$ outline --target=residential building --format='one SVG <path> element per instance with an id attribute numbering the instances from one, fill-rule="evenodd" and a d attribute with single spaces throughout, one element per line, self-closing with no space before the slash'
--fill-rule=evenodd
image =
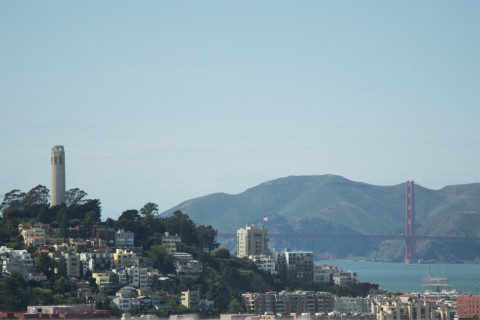
<path id="1" fill-rule="evenodd" d="M 371 313 L 371 308 L 372 298 L 365 298 L 359 297 L 355 298 L 351 297 L 337 297 L 335 303 L 335 311 L 342 313 Z"/>
<path id="2" fill-rule="evenodd" d="M 322 284 L 326 284 L 333 280 L 333 276 L 334 272 L 338 272 L 340 270 L 334 266 L 329 266 L 325 265 L 315 264 L 314 267 L 314 276 L 313 280 L 315 285 Z"/>
<path id="3" fill-rule="evenodd" d="M 178 234 L 174 235 L 169 234 L 169 232 L 165 232 L 165 233 L 162 237 L 162 245 L 164 245 L 167 249 L 168 254 L 172 254 L 180 250 L 181 241 L 181 237 L 177 235 Z"/>
<path id="4" fill-rule="evenodd" d="M 92 273 L 92 276 L 95 280 L 98 287 L 100 291 L 104 291 L 104 292 L 117 289 L 118 289 L 119 285 L 120 287 L 118 274 L 115 273 L 111 271 L 108 271 L 104 272 L 100 272 Z"/>
<path id="5" fill-rule="evenodd" d="M 265 270 L 270 272 L 272 274 L 277 274 L 275 262 L 271 257 L 272 256 L 262 255 L 251 255 L 250 254 L 249 259 L 253 260 L 257 265 L 259 269 Z"/>
<path id="6" fill-rule="evenodd" d="M 68 277 L 73 277 L 80 278 L 81 274 L 81 269 L 80 254 L 76 253 L 72 253 L 64 252 L 62 255 L 66 264 L 67 274 Z"/>
<path id="7" fill-rule="evenodd" d="M 113 255 L 113 265 L 115 268 L 122 267 L 139 266 L 139 260 L 137 256 L 133 251 L 129 251 L 122 249 L 116 249 L 116 251 Z"/>
<path id="8" fill-rule="evenodd" d="M 352 271 L 347 272 L 339 271 L 340 272 L 335 272 L 332 277 L 335 284 L 340 286 L 344 286 L 345 287 L 354 285 L 358 283 L 357 274 L 354 272 L 350 272 Z"/>
<path id="9" fill-rule="evenodd" d="M 444 306 L 437 306 L 435 301 L 429 300 L 409 299 L 407 303 L 402 303 L 401 299 L 397 297 L 390 298 L 386 297 L 381 297 L 383 298 L 372 300 L 372 311 L 376 316 L 376 320 L 451 320 L 452 316 L 448 307 Z"/>
<path id="10" fill-rule="evenodd" d="M 113 253 L 109 252 L 95 251 L 93 252 L 86 252 L 80 253 L 80 259 L 82 263 L 83 271 L 84 273 L 89 270 L 89 271 L 94 272 L 106 270 L 109 270 L 113 268 Z"/>
<path id="11" fill-rule="evenodd" d="M 32 228 L 28 229 L 24 229 L 21 233 L 23 237 L 25 245 L 36 247 L 41 247 L 45 245 L 46 244 L 47 236 L 45 229 L 41 228 Z"/>
<path id="12" fill-rule="evenodd" d="M 480 296 L 464 295 L 462 296 L 458 296 L 457 299 L 457 312 L 459 317 L 462 318 L 466 318 L 471 319 L 475 317 L 475 316 L 480 317 Z"/>
<path id="13" fill-rule="evenodd" d="M 237 256 L 240 258 L 247 257 L 251 255 L 269 255 L 270 253 L 268 246 L 268 234 L 267 230 L 263 226 L 259 230 L 253 223 L 250 227 L 248 224 L 245 228 L 241 228 L 237 230 Z"/>
<path id="14" fill-rule="evenodd" d="M 203 265 L 198 261 L 193 259 L 193 255 L 189 253 L 181 252 L 178 252 L 174 253 L 174 264 L 176 271 L 177 274 L 194 273 L 198 273 L 203 272 Z"/>
<path id="15" fill-rule="evenodd" d="M 97 247 L 114 247 L 115 245 L 115 237 L 116 233 L 114 229 L 112 228 L 103 226 L 95 225 L 92 229 L 92 237 Z"/>
<path id="16" fill-rule="evenodd" d="M 187 290 L 189 291 L 182 291 L 181 296 L 181 304 L 190 309 L 198 309 L 199 307 L 200 296 L 199 291 L 193 291 Z"/>
<path id="17" fill-rule="evenodd" d="M 130 248 L 134 247 L 134 233 L 130 231 L 126 231 L 123 229 L 121 229 L 116 231 L 115 236 L 115 247 L 118 248 L 124 248 L 122 249 Z"/>
<path id="18" fill-rule="evenodd" d="M 304 285 L 309 285 L 313 284 L 314 264 L 312 251 L 281 251 L 275 253 L 275 261 L 280 277 L 284 280 L 292 283 Z"/>
<path id="19" fill-rule="evenodd" d="M 148 268 L 140 268 L 136 266 L 132 266 L 128 268 L 126 268 L 126 271 L 128 275 L 128 280 L 129 286 L 136 288 L 145 288 L 150 287 L 149 282 Z"/>
<path id="20" fill-rule="evenodd" d="M 16 250 L 3 246 L 0 249 L 0 268 L 1 273 L 5 273 L 9 274 L 15 271 L 20 272 L 23 278 L 27 280 L 32 279 L 33 260 L 30 253 L 26 250 Z"/>
<path id="21" fill-rule="evenodd" d="M 327 313 L 333 311 L 334 307 L 335 295 L 325 292 L 301 291 L 289 292 L 291 291 L 282 291 L 278 293 L 274 292 L 260 293 L 246 293 L 242 295 L 244 306 L 247 312 L 252 312 L 256 314 L 265 314 L 270 315 L 279 314 L 283 315 L 300 314 Z"/>

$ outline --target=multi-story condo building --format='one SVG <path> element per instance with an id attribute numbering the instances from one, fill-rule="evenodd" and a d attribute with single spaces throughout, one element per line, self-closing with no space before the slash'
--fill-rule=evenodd
<path id="1" fill-rule="evenodd" d="M 251 255 L 268 255 L 270 252 L 268 248 L 268 234 L 267 230 L 263 226 L 260 230 L 254 225 L 244 227 L 237 230 L 237 256 L 240 258 L 247 257 Z"/>
<path id="2" fill-rule="evenodd" d="M 467 318 L 472 319 L 476 317 L 474 316 L 477 316 L 477 320 L 480 316 L 480 296 L 465 295 L 463 296 L 458 296 L 457 299 L 457 312 L 459 317 L 462 318 Z"/>
<path id="3" fill-rule="evenodd" d="M 130 266 L 132 267 L 126 268 L 127 275 L 128 273 L 128 278 L 129 286 L 131 286 L 135 288 L 145 288 L 150 287 L 149 282 L 148 268 L 141 268 L 134 266 Z"/>
<path id="4" fill-rule="evenodd" d="M 172 254 L 180 250 L 181 241 L 181 237 L 177 235 L 172 235 L 168 233 L 170 232 L 165 232 L 165 233 L 162 237 L 162 245 L 164 245 L 167 249 L 168 254 Z"/>
<path id="5" fill-rule="evenodd" d="M 113 265 L 115 268 L 122 267 L 139 266 L 139 260 L 137 256 L 133 251 L 129 251 L 121 249 L 116 249 L 116 251 L 113 255 Z"/>
<path id="6" fill-rule="evenodd" d="M 365 298 L 359 297 L 355 298 L 351 297 L 337 297 L 335 303 L 335 311 L 342 313 L 358 313 L 356 314 L 365 313 L 370 313 L 372 308 L 371 309 L 372 298 Z"/>
<path id="7" fill-rule="evenodd" d="M 76 253 L 63 252 L 62 255 L 66 264 L 67 274 L 68 277 L 74 277 L 79 278 L 81 275 L 81 269 L 80 254 Z"/>
<path id="8" fill-rule="evenodd" d="M 315 264 L 314 267 L 314 284 L 324 284 L 328 283 L 333 280 L 333 276 L 334 272 L 338 272 L 339 271 L 337 267 L 333 266 L 329 266 L 325 265 Z"/>
<path id="9" fill-rule="evenodd" d="M 174 254 L 174 264 L 176 271 L 177 274 L 194 273 L 198 273 L 203 272 L 203 266 L 198 260 L 194 260 L 192 254 L 183 252 L 177 252 L 175 253 Z"/>
<path id="10" fill-rule="evenodd" d="M 282 279 L 292 283 L 305 285 L 309 285 L 313 284 L 314 266 L 313 255 L 313 251 L 281 251 L 275 253 L 275 260 L 277 268 L 279 274 Z"/>
<path id="11" fill-rule="evenodd" d="M 249 259 L 253 260 L 257 265 L 259 269 L 265 270 L 270 272 L 272 274 L 277 274 L 275 262 L 271 257 L 272 256 L 262 255 L 251 255 L 250 254 Z"/>
<path id="12" fill-rule="evenodd" d="M 130 248 L 134 247 L 134 233 L 130 231 L 126 231 L 122 229 L 116 231 L 115 236 L 115 247 L 117 248 L 121 248 L 125 249 L 126 248 Z"/>
<path id="13" fill-rule="evenodd" d="M 357 274 L 354 272 L 348 272 L 338 271 L 340 272 L 335 272 L 333 275 L 333 280 L 336 285 L 343 286 L 351 286 L 358 283 Z"/>
<path id="14" fill-rule="evenodd" d="M 244 306 L 248 312 L 251 312 L 257 314 L 277 314 L 286 315 L 307 313 L 311 314 L 318 313 L 325 313 L 332 312 L 334 308 L 335 295 L 327 292 L 297 291 L 293 292 L 286 291 L 282 291 L 278 293 L 274 292 L 260 293 L 246 293 L 242 295 Z"/>
<path id="15" fill-rule="evenodd" d="M 3 246 L 0 249 L 0 269 L 1 273 L 6 273 L 8 274 L 17 271 L 21 273 L 24 279 L 29 280 L 33 266 L 33 260 L 30 253 L 26 250 L 16 250 Z"/>
<path id="16" fill-rule="evenodd" d="M 199 306 L 200 296 L 199 291 L 193 291 L 187 290 L 189 291 L 182 291 L 181 296 L 181 304 L 190 309 L 197 309 Z"/>
<path id="17" fill-rule="evenodd" d="M 31 228 L 29 229 L 24 229 L 21 233 L 24 239 L 24 243 L 29 246 L 37 247 L 41 247 L 45 245 L 46 244 L 47 236 L 45 230 L 42 228 Z"/>
<path id="18" fill-rule="evenodd" d="M 104 252 L 97 251 L 93 252 L 86 252 L 80 253 L 80 259 L 82 263 L 83 271 L 84 273 L 89 270 L 89 271 L 94 272 L 105 270 L 109 270 L 113 268 L 113 253 L 109 252 Z"/>
<path id="19" fill-rule="evenodd" d="M 95 225 L 92 229 L 92 237 L 96 245 L 100 247 L 106 247 L 104 246 L 113 247 L 115 246 L 115 239 L 116 233 L 114 229 L 112 228 L 103 226 Z"/>
<path id="20" fill-rule="evenodd" d="M 376 316 L 376 320 L 452 320 L 452 314 L 447 306 L 437 306 L 435 301 L 431 300 L 420 300 L 415 298 L 410 299 L 406 302 L 402 302 L 400 298 L 396 297 L 391 298 L 385 297 L 372 300 L 372 311 Z"/>

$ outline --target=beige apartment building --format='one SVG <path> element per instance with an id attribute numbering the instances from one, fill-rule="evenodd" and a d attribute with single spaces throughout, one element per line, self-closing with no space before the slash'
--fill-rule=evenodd
<path id="1" fill-rule="evenodd" d="M 241 228 L 237 230 L 237 255 L 239 258 L 248 257 L 251 255 L 266 255 L 270 254 L 268 247 L 268 232 L 262 225 L 261 229 L 257 228 L 253 223 L 250 227 L 248 224 L 245 228 Z"/>

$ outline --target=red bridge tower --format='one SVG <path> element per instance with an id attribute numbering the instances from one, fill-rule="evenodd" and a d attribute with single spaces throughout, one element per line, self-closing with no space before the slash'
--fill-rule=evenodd
<path id="1" fill-rule="evenodd" d="M 415 249 L 416 244 L 415 237 L 415 214 L 414 191 L 414 181 L 407 181 L 406 186 L 406 211 L 405 232 L 406 246 L 405 263 L 417 263 Z"/>

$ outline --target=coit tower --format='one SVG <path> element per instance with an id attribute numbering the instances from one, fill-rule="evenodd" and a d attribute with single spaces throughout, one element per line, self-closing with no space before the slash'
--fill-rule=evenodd
<path id="1" fill-rule="evenodd" d="M 63 146 L 53 146 L 51 152 L 51 192 L 50 207 L 56 206 L 61 204 L 65 202 L 65 154 Z"/>

